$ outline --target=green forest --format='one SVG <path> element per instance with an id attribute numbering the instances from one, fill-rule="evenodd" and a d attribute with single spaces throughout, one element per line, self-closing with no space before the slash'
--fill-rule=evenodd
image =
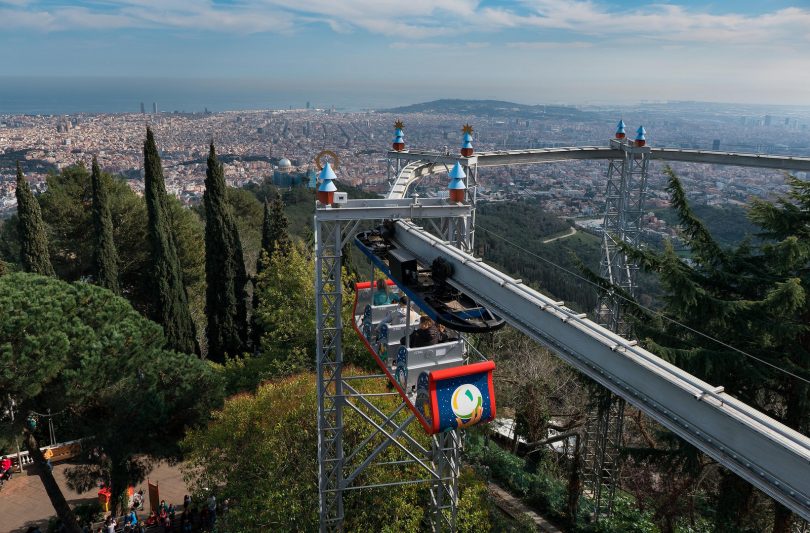
<path id="1" fill-rule="evenodd" d="M 97 164 L 70 166 L 48 176 L 46 193 L 33 195 L 21 166 L 17 168 L 18 214 L 0 222 L 0 389 L 20 416 L 0 419 L 0 449 L 9 451 L 19 442 L 27 451 L 65 530 L 79 533 L 84 511 L 69 506 L 39 449 L 48 432 L 37 413 L 54 412 L 60 440 L 83 439 L 83 448 L 104 450 L 70 465 L 70 487 L 89 492 L 100 477 L 113 490 L 113 514 L 126 506 L 126 487 L 143 481 L 159 461 L 180 462 L 196 505 L 213 493 L 232 502 L 229 512 L 218 517 L 217 532 L 312 531 L 318 527 L 314 264 L 312 246 L 313 191 L 302 188 L 279 190 L 268 182 L 240 189 L 228 188 L 215 145 L 209 147 L 203 202 L 188 209 L 166 192 L 157 139 L 148 129 L 144 141 L 145 195 L 135 194 L 123 178 L 104 172 Z M 792 193 L 775 201 L 754 201 L 746 210 L 693 210 L 675 173 L 667 172 L 672 209 L 660 215 L 681 227 L 681 242 L 692 260 L 685 262 L 670 243 L 659 249 L 625 250 L 643 267 L 645 307 L 630 308 L 637 337 L 650 350 L 806 435 L 810 429 L 810 299 L 810 182 L 789 178 Z M 567 532 L 788 531 L 799 523 L 791 513 L 633 409 L 628 408 L 620 483 L 613 516 L 594 523 L 578 477 L 578 457 L 555 452 L 542 443 L 552 431 L 581 433 L 594 388 L 548 352 L 509 327 L 474 339 L 475 347 L 495 360 L 499 416 L 513 418 L 524 443 L 499 441 L 482 428 L 471 429 L 465 437 L 457 522 L 459 531 L 533 531 L 533 524 L 506 516 L 492 501 L 486 483 L 497 484 Z M 570 231 L 570 224 L 526 201 L 479 205 L 476 223 L 475 254 L 578 310 L 591 311 L 598 295 L 585 270 L 599 270 L 599 238 L 584 232 L 543 243 Z M 430 493 L 425 485 L 403 485 L 384 489 L 351 491 L 344 501 L 347 531 L 427 531 Z M 352 330 L 345 329 L 343 354 L 354 375 L 378 371 Z M 363 471 L 358 484 L 413 479 L 417 466 L 402 463 L 389 469 Z M 363 442 L 367 435 L 359 415 L 346 415 L 344 437 L 348 445 Z M 363 380 L 362 391 L 379 395 L 379 409 L 396 407 L 381 380 Z M 353 281 L 368 274 L 354 252 L 343 263 L 347 294 Z M 727 348 L 731 345 L 772 364 L 766 367 Z M 343 324 L 351 320 L 350 298 L 343 299 Z M 383 455 L 393 463 L 403 456 L 391 447 Z M 353 198 L 368 196 L 360 190 L 338 185 Z M 729 346 L 718 345 L 695 331 L 724 340 Z M 728 230 L 728 218 L 745 221 Z M 420 445 L 429 446 L 428 435 L 419 434 Z"/>

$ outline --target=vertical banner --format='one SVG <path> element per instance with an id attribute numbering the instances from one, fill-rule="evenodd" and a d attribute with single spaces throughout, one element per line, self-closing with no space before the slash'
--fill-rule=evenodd
<path id="1" fill-rule="evenodd" d="M 151 481 L 147 480 L 150 507 L 150 511 L 157 511 L 160 504 L 159 487 L 157 482 L 153 484 Z"/>

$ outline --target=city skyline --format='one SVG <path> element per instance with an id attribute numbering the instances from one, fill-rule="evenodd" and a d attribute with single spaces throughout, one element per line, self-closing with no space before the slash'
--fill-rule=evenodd
<path id="1" fill-rule="evenodd" d="M 207 81 L 213 87 L 247 87 L 281 93 L 300 93 L 306 99 L 328 104 L 330 95 L 342 105 L 388 106 L 440 98 L 491 98 L 529 103 L 631 103 L 643 100 L 685 100 L 761 104 L 810 105 L 810 38 L 804 29 L 810 24 L 810 7 L 797 2 L 722 2 L 706 6 L 693 0 L 631 7 L 612 1 L 555 2 L 548 0 L 505 1 L 447 0 L 401 2 L 361 0 L 344 2 L 273 0 L 184 1 L 128 0 L 118 2 L 31 0 L 0 0 L 0 16 L 9 28 L 0 39 L 2 48 L 16 52 L 7 55 L 4 75 L 19 80 L 47 77 L 146 78 Z"/>

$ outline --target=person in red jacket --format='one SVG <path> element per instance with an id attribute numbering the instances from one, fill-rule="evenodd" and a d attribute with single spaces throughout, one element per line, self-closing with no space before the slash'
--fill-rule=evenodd
<path id="1" fill-rule="evenodd" d="M 7 480 L 11 478 L 12 472 L 12 462 L 9 456 L 3 456 L 0 460 L 0 479 Z"/>

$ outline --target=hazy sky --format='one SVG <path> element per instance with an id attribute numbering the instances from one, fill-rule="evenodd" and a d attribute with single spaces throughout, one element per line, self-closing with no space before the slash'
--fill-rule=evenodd
<path id="1" fill-rule="evenodd" d="M 810 0 L 789 2 L 769 0 L 646 2 L 555 0 L 242 0 L 89 0 L 72 2 L 51 0 L 0 0 L 2 74 L 8 76 L 137 76 L 239 80 L 254 84 L 267 79 L 288 89 L 316 87 L 321 91 L 412 94 L 414 100 L 440 97 L 509 99 L 527 103 L 625 102 L 674 99 L 810 105 Z"/>

